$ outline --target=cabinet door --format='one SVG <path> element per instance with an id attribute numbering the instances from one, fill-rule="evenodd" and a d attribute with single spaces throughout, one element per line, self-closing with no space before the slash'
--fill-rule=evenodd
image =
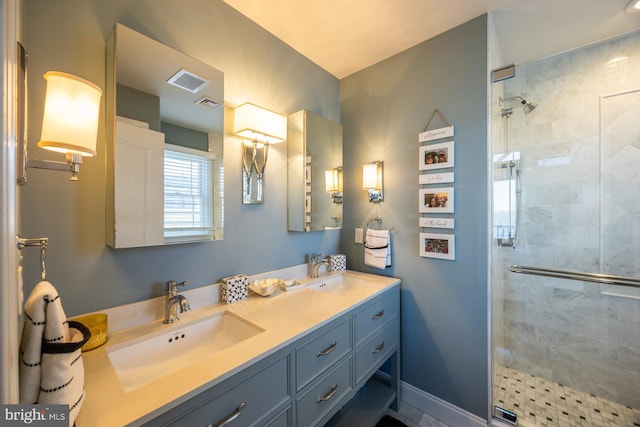
<path id="1" fill-rule="evenodd" d="M 355 319 L 355 340 L 357 348 L 368 338 L 373 334 L 377 333 L 382 326 L 388 321 L 396 317 L 398 313 L 398 291 L 394 288 L 377 297 L 356 312 Z"/>
<path id="2" fill-rule="evenodd" d="M 166 414 L 147 424 L 147 426 L 198 427 L 225 425 L 229 427 L 263 425 L 275 418 L 276 425 L 285 425 L 288 416 L 286 411 L 283 419 L 278 417 L 285 408 L 291 405 L 292 400 L 289 390 L 289 358 L 288 354 L 265 367 L 261 363 L 259 371 L 250 368 L 238 375 L 240 379 L 232 378 L 210 392 L 205 392 Z"/>
<path id="3" fill-rule="evenodd" d="M 352 390 L 352 358 L 350 356 L 330 370 L 315 383 L 310 386 L 297 400 L 297 426 L 314 426 L 323 418 L 332 412 L 336 407 Z"/>
<path id="4" fill-rule="evenodd" d="M 328 330 L 324 329 L 322 333 L 309 341 L 296 348 L 296 358 L 297 390 L 300 390 L 337 361 L 352 350 L 351 327 L 351 317 L 337 324 L 332 323 Z"/>
<path id="5" fill-rule="evenodd" d="M 386 358 L 391 351 L 395 350 L 398 342 L 397 327 L 397 320 L 388 322 L 382 330 L 373 336 L 361 346 L 357 352 L 355 361 L 356 369 L 356 384 L 359 384 L 363 379 L 367 378 L 375 372 Z"/>
<path id="6" fill-rule="evenodd" d="M 160 245 L 164 243 L 164 187 L 163 183 L 164 143 L 164 134 L 119 121 L 116 121 L 116 141 L 114 165 L 115 171 L 114 207 L 115 213 L 113 230 L 107 230 L 107 235 L 113 233 L 113 241 L 108 243 L 117 248 L 136 247 L 152 245 Z"/>

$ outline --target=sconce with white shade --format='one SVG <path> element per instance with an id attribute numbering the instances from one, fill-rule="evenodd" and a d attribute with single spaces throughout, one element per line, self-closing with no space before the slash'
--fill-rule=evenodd
<path id="1" fill-rule="evenodd" d="M 631 0 L 627 5 L 624 10 L 628 13 L 640 13 L 640 0 Z"/>
<path id="2" fill-rule="evenodd" d="M 263 178 L 268 156 L 269 145 L 285 141 L 287 134 L 287 121 L 286 117 L 250 103 L 245 103 L 234 109 L 234 134 L 246 140 L 242 145 L 243 179 L 243 204 L 255 204 L 264 203 L 263 190 Z"/>
<path id="3" fill-rule="evenodd" d="M 326 192 L 330 194 L 332 199 L 333 203 L 337 204 L 341 204 L 343 201 L 343 174 L 342 167 L 335 167 L 337 168 L 329 169 L 325 170 L 325 178 Z"/>
<path id="4" fill-rule="evenodd" d="M 27 181 L 26 168 L 36 168 L 71 172 L 71 181 L 78 181 L 79 169 L 83 156 L 95 156 L 100 106 L 102 91 L 97 85 L 74 75 L 55 71 L 50 71 L 43 76 L 47 82 L 41 136 L 38 147 L 66 154 L 66 162 L 28 159 L 26 146 L 27 140 L 23 138 L 22 144 L 18 144 L 18 184 L 23 184 Z"/>
<path id="5" fill-rule="evenodd" d="M 383 161 L 375 161 L 371 163 L 363 165 L 363 189 L 368 191 L 369 202 L 378 202 L 383 201 Z"/>

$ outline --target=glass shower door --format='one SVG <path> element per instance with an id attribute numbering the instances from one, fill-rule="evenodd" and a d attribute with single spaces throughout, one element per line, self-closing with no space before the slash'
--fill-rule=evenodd
<path id="1" fill-rule="evenodd" d="M 519 426 L 640 426 L 640 291 L 637 287 L 597 283 L 591 277 L 561 278 L 555 271 L 603 274 L 640 279 L 640 58 L 640 33 L 635 33 L 521 66 L 516 77 L 493 87 L 507 97 L 522 96 L 539 104 L 529 115 L 517 107 L 506 119 L 495 102 L 493 115 L 494 129 L 508 128 L 508 132 L 494 132 L 493 153 L 496 158 L 518 152 L 521 159 L 521 205 L 518 209 L 518 246 L 502 245 L 497 237 L 498 218 L 506 215 L 495 210 L 508 204 L 494 201 L 494 235 L 491 254 L 492 332 L 492 405 L 495 415 L 503 420 L 516 419 Z M 544 275 L 514 273 L 512 266 L 542 268 Z M 609 58 L 622 52 L 628 59 L 614 67 L 606 65 Z M 497 161 L 494 165 L 494 192 L 504 175 Z"/>

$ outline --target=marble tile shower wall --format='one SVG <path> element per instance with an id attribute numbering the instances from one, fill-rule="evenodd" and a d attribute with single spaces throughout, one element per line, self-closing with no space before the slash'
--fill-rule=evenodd
<path id="1" fill-rule="evenodd" d="M 640 90 L 640 31 L 626 36 L 579 49 L 519 67 L 515 78 L 505 82 L 505 97 L 520 95 L 538 104 L 537 109 L 526 115 L 514 104 L 514 112 L 510 118 L 509 149 L 523 153 L 521 241 L 517 249 L 497 248 L 503 261 L 493 280 L 503 280 L 504 304 L 504 337 L 497 350 L 506 366 L 640 409 L 640 300 L 605 295 L 598 284 L 515 274 L 506 269 L 511 263 L 596 272 L 600 270 L 602 238 L 600 232 L 601 140 L 600 100 L 603 96 Z M 626 155 L 639 160 L 627 176 L 634 180 L 616 187 L 616 198 L 638 201 L 637 205 L 624 207 L 627 233 L 640 236 L 640 200 L 639 191 L 640 137 L 637 132 L 640 114 L 636 113 L 635 120 L 617 120 L 615 128 L 623 133 L 636 134 L 625 146 Z M 621 231 L 616 253 L 612 259 L 627 269 L 625 273 L 640 277 L 640 239 Z M 629 59 L 614 65 L 604 65 L 612 58 L 623 56 Z M 606 219 L 617 216 L 605 213 Z M 602 235 L 608 234 L 605 224 Z"/>

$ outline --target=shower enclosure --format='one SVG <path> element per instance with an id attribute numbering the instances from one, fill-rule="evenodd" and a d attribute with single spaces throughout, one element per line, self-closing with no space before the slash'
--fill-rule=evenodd
<path id="1" fill-rule="evenodd" d="M 492 375 L 492 411 L 497 419 L 526 426 L 640 426 L 640 249 L 640 31 L 519 66 L 515 77 L 492 85 L 492 131 L 493 207 L 491 259 Z M 621 276 L 617 282 L 599 282 L 602 276 Z"/>

